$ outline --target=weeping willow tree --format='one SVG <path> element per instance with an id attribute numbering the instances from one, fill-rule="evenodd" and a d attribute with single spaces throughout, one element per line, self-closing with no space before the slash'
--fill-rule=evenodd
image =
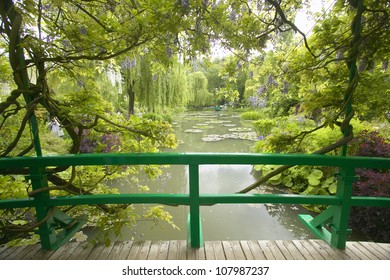
<path id="1" fill-rule="evenodd" d="M 168 110 L 187 106 L 189 101 L 188 94 L 188 83 L 187 70 L 186 66 L 179 62 L 175 59 L 171 59 L 168 66 L 157 62 L 153 61 L 151 55 L 146 54 L 137 56 L 131 59 L 127 58 L 121 62 L 121 72 L 124 94 L 127 98 L 128 102 L 128 115 L 134 114 L 135 103 L 141 109 L 147 112 L 162 113 Z"/>
<path id="2" fill-rule="evenodd" d="M 213 98 L 212 94 L 209 93 L 208 88 L 208 82 L 206 77 L 203 72 L 198 71 L 198 72 L 191 73 L 188 77 L 189 91 L 189 104 L 190 106 L 201 107 L 213 105 Z"/>

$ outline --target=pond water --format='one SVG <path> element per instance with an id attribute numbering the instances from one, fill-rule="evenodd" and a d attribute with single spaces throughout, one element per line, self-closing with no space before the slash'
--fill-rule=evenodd
<path id="1" fill-rule="evenodd" d="M 204 240 L 288 240 L 314 238 L 311 234 L 298 220 L 298 214 L 311 213 L 300 205 L 287 205 L 267 204 L 263 205 L 245 204 L 226 204 L 201 207 L 201 217 Z M 174 124 L 176 136 L 180 143 L 178 148 L 171 152 L 227 152 L 231 153 L 250 152 L 256 138 L 251 121 L 245 121 L 241 120 L 238 113 L 229 113 L 225 111 L 216 112 L 212 111 L 200 111 L 174 116 Z M 233 193 L 246 187 L 256 180 L 251 165 L 201 165 L 200 170 L 200 193 Z M 175 207 L 165 206 L 166 210 L 172 214 L 175 223 L 181 230 L 174 229 L 168 225 L 155 225 L 151 222 L 139 222 L 132 232 L 124 231 L 123 240 L 182 240 L 187 238 L 186 222 L 188 211 L 188 206 L 179 206 Z M 188 168 L 183 166 L 171 166 L 163 170 L 164 174 L 154 181 L 146 180 L 141 184 L 148 184 L 153 193 L 188 193 Z M 283 193 L 282 189 L 269 186 L 263 186 L 257 191 L 261 193 Z M 124 193 L 136 191 L 136 187 L 131 187 L 125 181 L 116 186 Z"/>

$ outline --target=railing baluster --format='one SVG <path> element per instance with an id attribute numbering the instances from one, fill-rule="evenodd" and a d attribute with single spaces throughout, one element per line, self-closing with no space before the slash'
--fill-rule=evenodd
<path id="1" fill-rule="evenodd" d="M 202 229 L 201 230 L 200 212 L 199 189 L 199 164 L 189 164 L 189 185 L 190 205 L 189 203 L 190 211 L 190 216 L 189 220 L 190 226 L 190 242 L 192 248 L 199 248 L 203 246 Z"/>
<path id="2" fill-rule="evenodd" d="M 47 203 L 50 198 L 49 191 L 46 191 L 38 193 L 34 196 L 34 202 L 35 204 L 37 221 L 41 222 L 41 225 L 39 227 L 38 233 L 40 237 L 42 248 L 48 250 L 53 250 L 52 246 L 56 241 L 56 235 L 54 229 L 52 229 L 50 225 L 53 223 L 53 216 L 49 214 L 49 208 L 47 205 Z M 32 188 L 33 190 L 37 190 L 48 186 L 47 178 L 43 168 L 39 167 L 30 167 L 30 176 L 27 178 L 31 180 Z"/>
<path id="3" fill-rule="evenodd" d="M 347 239 L 350 232 L 348 228 L 348 222 L 350 214 L 352 203 L 352 187 L 355 180 L 356 180 L 354 168 L 341 167 L 339 170 L 338 181 L 338 185 L 336 195 L 338 197 L 342 200 L 342 205 L 331 206 L 334 208 L 333 215 L 332 230 L 332 234 L 330 243 L 337 248 L 341 249 L 345 249 Z"/>

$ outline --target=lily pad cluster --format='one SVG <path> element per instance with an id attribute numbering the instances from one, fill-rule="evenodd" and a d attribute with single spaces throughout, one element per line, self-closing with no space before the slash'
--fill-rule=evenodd
<path id="1" fill-rule="evenodd" d="M 198 129 L 192 128 L 194 129 L 188 129 L 184 131 L 187 133 L 201 133 L 205 130 L 199 129 Z"/>
<path id="2" fill-rule="evenodd" d="M 225 134 L 221 135 L 215 134 L 206 135 L 206 136 L 202 138 L 202 141 L 208 142 L 212 142 L 221 141 L 227 139 L 232 139 L 247 140 L 256 141 L 257 137 L 255 132 L 233 132 L 235 133 Z"/>
<path id="3" fill-rule="evenodd" d="M 212 120 L 205 123 L 210 124 L 220 124 L 231 123 L 231 121 L 229 120 Z"/>
<path id="4" fill-rule="evenodd" d="M 233 128 L 229 129 L 229 131 L 234 132 L 252 132 L 252 129 L 247 127 L 235 127 L 237 128 Z"/>

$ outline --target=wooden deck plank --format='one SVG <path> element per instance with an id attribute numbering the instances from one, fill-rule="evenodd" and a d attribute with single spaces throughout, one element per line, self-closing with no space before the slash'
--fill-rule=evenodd
<path id="1" fill-rule="evenodd" d="M 29 251 L 22 259 L 25 260 L 34 260 L 35 258 L 34 259 L 35 254 L 37 254 L 41 248 L 40 244 L 35 244 Z"/>
<path id="2" fill-rule="evenodd" d="M 12 255 L 11 259 L 15 260 L 22 259 L 29 251 L 32 245 L 29 245 L 25 246 L 18 246 L 19 248 L 12 253 Z"/>
<path id="3" fill-rule="evenodd" d="M 0 254 L 0 259 L 9 259 L 10 256 L 15 252 L 17 252 L 18 247 L 16 246 L 5 246 L 1 253 Z"/>
<path id="4" fill-rule="evenodd" d="M 233 260 L 235 260 L 235 256 L 233 250 L 233 249 L 230 242 L 228 241 L 222 241 L 222 244 L 225 256 L 226 256 L 226 259 Z"/>
<path id="5" fill-rule="evenodd" d="M 94 247 L 95 246 L 91 244 L 86 242 L 84 242 L 80 244 L 79 245 L 74 251 L 73 254 L 68 257 L 68 260 L 85 260 L 89 255 L 92 251 Z"/>
<path id="6" fill-rule="evenodd" d="M 355 255 L 355 259 L 357 259 L 364 260 L 369 258 L 361 252 L 361 251 L 357 249 L 354 245 L 355 242 L 349 242 L 348 247 L 346 250 Z"/>
<path id="7" fill-rule="evenodd" d="M 304 256 L 302 254 L 292 242 L 293 241 L 281 241 L 284 246 L 288 251 L 291 255 L 294 260 L 305 260 Z"/>
<path id="8" fill-rule="evenodd" d="M 195 250 L 196 259 L 199 260 L 206 260 L 205 252 L 204 247 L 200 248 L 199 248 Z"/>
<path id="9" fill-rule="evenodd" d="M 205 242 L 204 246 L 205 250 L 206 258 L 208 260 L 216 260 L 216 256 L 214 246 L 212 242 Z"/>
<path id="10" fill-rule="evenodd" d="M 0 246 L 0 257 L 3 253 L 4 252 L 10 247 L 6 247 L 5 245 L 1 245 L 3 246 Z"/>
<path id="11" fill-rule="evenodd" d="M 116 241 L 113 246 L 112 250 L 111 251 L 107 257 L 107 260 L 117 260 L 119 256 L 124 245 L 124 243 L 119 241 Z"/>
<path id="12" fill-rule="evenodd" d="M 178 256 L 178 260 L 186 260 L 187 258 L 187 241 L 183 240 L 179 240 L 178 243 L 178 251 L 179 249 Z"/>
<path id="13" fill-rule="evenodd" d="M 87 258 L 87 260 L 97 260 L 99 257 L 102 251 L 104 250 L 105 246 L 101 244 L 99 244 L 94 247 L 93 248 L 91 252 Z"/>
<path id="14" fill-rule="evenodd" d="M 306 248 L 302 244 L 299 240 L 292 240 L 292 243 L 302 255 L 306 260 L 314 260 L 314 258 Z"/>
<path id="15" fill-rule="evenodd" d="M 390 243 L 376 243 L 376 244 L 381 246 L 387 253 L 388 254 L 390 254 Z"/>
<path id="16" fill-rule="evenodd" d="M 144 243 L 144 241 L 134 241 L 132 246 L 127 257 L 128 260 L 137 260 L 139 256 L 139 254 Z"/>
<path id="17" fill-rule="evenodd" d="M 313 249 L 317 250 L 318 253 L 326 260 L 334 260 L 334 257 L 333 257 L 325 251 L 322 247 L 317 241 L 318 240 L 308 240 L 309 244 L 311 245 Z"/>
<path id="18" fill-rule="evenodd" d="M 273 255 L 274 255 L 276 260 L 283 260 L 287 259 L 285 257 L 280 250 L 276 244 L 275 241 L 268 241 L 267 244 L 271 251 Z"/>
<path id="19" fill-rule="evenodd" d="M 37 260 L 48 260 L 50 256 L 55 252 L 53 251 L 43 250 L 39 250 L 41 251 L 38 251 L 36 255 L 33 257 Z"/>
<path id="20" fill-rule="evenodd" d="M 169 246 L 167 259 L 170 260 L 177 260 L 178 258 L 179 250 L 178 245 L 178 241 L 174 240 L 171 240 Z"/>
<path id="21" fill-rule="evenodd" d="M 309 253 L 313 258 L 315 260 L 325 260 L 325 258 L 307 241 L 300 240 L 299 242 L 303 245 L 303 246 Z"/>
<path id="22" fill-rule="evenodd" d="M 3 246 L 2 248 L 1 246 L 0 256 L 0 260 L 5 259 L 14 251 L 18 248 L 16 247 Z"/>
<path id="23" fill-rule="evenodd" d="M 149 254 L 149 250 L 151 245 L 151 241 L 149 240 L 145 241 L 144 241 L 139 253 L 139 260 L 147 260 L 148 254 Z"/>
<path id="24" fill-rule="evenodd" d="M 206 241 L 204 245 L 205 245 L 205 252 L 207 260 L 224 260 L 226 259 L 223 246 L 221 241 Z"/>
<path id="25" fill-rule="evenodd" d="M 212 242 L 214 249 L 216 260 L 226 260 L 226 258 L 223 247 L 221 241 L 212 241 Z"/>
<path id="26" fill-rule="evenodd" d="M 245 260 L 245 256 L 243 250 L 241 246 L 240 241 L 231 241 L 233 252 L 236 260 Z"/>
<path id="27" fill-rule="evenodd" d="M 158 251 L 159 247 L 159 242 L 157 241 L 152 241 L 151 245 L 147 259 L 150 260 L 156 260 L 157 258 Z"/>
<path id="28" fill-rule="evenodd" d="M 27 246 L 15 246 L 15 248 L 10 247 L 9 254 L 6 255 L 6 258 L 11 260 L 15 260 L 19 256 L 27 253 L 26 251 L 25 253 L 26 247 Z"/>
<path id="29" fill-rule="evenodd" d="M 338 249 L 331 246 L 325 242 L 321 243 L 321 244 L 324 249 L 337 260 L 347 260 L 354 259 L 353 253 L 352 255 L 350 251 L 343 249 Z"/>
<path id="30" fill-rule="evenodd" d="M 185 240 L 161 241 L 152 241 L 128 241 L 122 242 L 118 241 L 107 247 L 100 245 L 95 246 L 89 243 L 85 242 L 80 243 L 72 242 L 65 244 L 56 251 L 50 251 L 40 250 L 40 244 L 16 247 L 0 247 L 0 254 L 3 259 L 37 259 L 51 260 L 68 259 L 72 260 L 79 259 L 84 260 L 88 259 L 93 260 L 100 259 L 107 260 L 111 259 L 166 260 L 184 259 L 203 260 L 227 259 L 228 260 L 276 259 L 280 260 L 289 259 L 301 260 L 306 259 L 314 259 L 318 260 L 331 259 L 336 260 L 349 259 L 356 260 L 363 259 L 367 260 L 374 259 L 379 259 L 386 260 L 390 259 L 390 244 L 383 243 L 363 242 L 347 242 L 345 250 L 335 249 L 322 240 L 294 240 L 290 241 L 286 240 L 264 241 L 247 240 L 237 241 L 206 241 L 204 247 L 197 249 L 188 247 Z"/>
<path id="31" fill-rule="evenodd" d="M 278 247 L 283 255 L 284 255 L 285 259 L 289 260 L 293 260 L 295 259 L 291 253 L 285 245 L 282 240 L 276 240 L 274 241 L 275 243 Z"/>
<path id="32" fill-rule="evenodd" d="M 133 241 L 126 241 L 122 248 L 122 251 L 121 249 L 120 254 L 118 258 L 116 259 L 122 260 L 126 260 L 130 252 L 131 248 L 133 244 Z"/>
<path id="33" fill-rule="evenodd" d="M 258 243 L 267 260 L 276 260 L 275 256 L 272 253 L 270 249 L 267 244 L 268 242 L 264 240 L 260 240 L 262 241 L 258 241 Z"/>
<path id="34" fill-rule="evenodd" d="M 378 254 L 381 258 L 381 259 L 385 260 L 389 260 L 390 258 L 390 252 L 388 252 L 379 244 L 371 242 L 360 242 L 362 245 L 370 249 L 371 252 L 375 252 L 375 254 Z"/>
<path id="35" fill-rule="evenodd" d="M 341 250 L 333 248 L 327 243 L 325 241 L 321 240 L 311 240 L 314 242 L 318 244 L 328 255 L 329 256 L 333 258 L 331 259 L 337 260 L 350 259 L 350 257 Z"/>
<path id="36" fill-rule="evenodd" d="M 362 245 L 358 242 L 353 242 L 352 245 L 354 246 L 366 256 L 370 259 L 372 260 L 376 260 L 379 258 L 373 254 Z"/>
<path id="37" fill-rule="evenodd" d="M 98 257 L 97 259 L 100 260 L 107 260 L 115 244 L 116 243 L 111 243 L 110 245 L 105 247 Z"/>
<path id="38" fill-rule="evenodd" d="M 195 250 L 195 249 L 189 247 L 187 250 L 186 255 L 187 253 L 187 259 L 190 260 L 194 260 L 196 259 Z"/>
<path id="39" fill-rule="evenodd" d="M 258 242 L 251 240 L 249 242 L 248 240 L 248 245 L 253 255 L 255 260 L 266 260 L 266 258 L 262 251 Z"/>
<path id="40" fill-rule="evenodd" d="M 347 246 L 344 250 L 344 253 L 350 258 L 348 259 L 354 260 L 358 260 L 362 258 L 360 258 L 348 247 Z"/>
<path id="41" fill-rule="evenodd" d="M 158 260 L 167 260 L 168 254 L 168 250 L 170 243 L 170 241 L 161 241 L 160 243 L 158 255 Z"/>
<path id="42" fill-rule="evenodd" d="M 69 242 L 63 245 L 52 254 L 49 259 L 58 260 L 65 260 L 69 258 L 77 247 L 81 244 L 80 243 L 74 242 Z"/>
<path id="43" fill-rule="evenodd" d="M 249 245 L 247 241 L 240 241 L 240 244 L 246 260 L 253 260 L 255 259 L 250 249 Z"/>
<path id="44" fill-rule="evenodd" d="M 202 248 L 190 248 L 190 246 L 187 250 L 187 258 L 190 260 L 206 260 L 205 252 L 204 247 Z"/>

